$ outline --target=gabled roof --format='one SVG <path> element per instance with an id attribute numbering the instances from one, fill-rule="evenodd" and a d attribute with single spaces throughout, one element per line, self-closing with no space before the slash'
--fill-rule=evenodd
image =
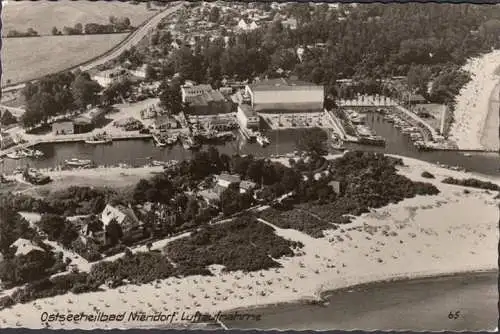
<path id="1" fill-rule="evenodd" d="M 241 180 L 240 176 L 238 175 L 233 174 L 221 173 L 218 177 L 218 181 L 224 181 L 230 183 L 239 183 Z"/>
<path id="2" fill-rule="evenodd" d="M 46 252 L 42 248 L 35 245 L 29 240 L 23 238 L 19 238 L 11 245 L 17 247 L 17 249 L 15 255 L 26 255 L 32 252 L 33 251 L 37 251 Z"/>

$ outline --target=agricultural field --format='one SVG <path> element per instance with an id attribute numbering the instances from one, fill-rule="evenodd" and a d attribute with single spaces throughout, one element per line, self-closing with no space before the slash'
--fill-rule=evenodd
<path id="1" fill-rule="evenodd" d="M 2 42 L 2 86 L 36 78 L 77 65 L 100 55 L 112 48 L 126 38 L 127 34 L 107 34 L 109 35 L 55 36 L 51 36 L 20 38 L 4 38 Z"/>
<path id="2" fill-rule="evenodd" d="M 138 4 L 136 5 L 128 2 L 114 1 L 101 1 L 97 2 L 85 1 L 75 1 L 62 0 L 58 1 L 38 1 L 34 2 L 30 1 L 9 1 L 2 9 L 2 24 L 3 32 L 7 32 L 12 29 L 24 31 L 31 27 L 41 35 L 50 35 L 52 27 L 56 25 L 61 31 L 64 26 L 72 27 L 77 23 L 84 25 L 87 23 L 97 23 L 101 24 L 108 23 L 109 16 L 125 17 L 129 17 L 132 25 L 137 26 L 156 13 L 156 11 L 147 9 L 145 3 Z"/>

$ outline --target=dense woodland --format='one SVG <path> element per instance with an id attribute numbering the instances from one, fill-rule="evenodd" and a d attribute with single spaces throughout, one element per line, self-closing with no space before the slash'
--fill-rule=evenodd
<path id="1" fill-rule="evenodd" d="M 313 6 L 294 3 L 285 10 L 299 20 L 297 30 L 284 29 L 280 21 L 274 21 L 264 28 L 236 35 L 226 34 L 230 37 L 227 46 L 222 37 L 211 42 L 207 37 L 197 43 L 193 50 L 187 46 L 173 51 L 170 44 L 173 40 L 168 30 L 160 30 L 151 36 L 150 45 L 154 51 L 150 54 L 144 50 L 134 50 L 137 58 L 148 58 L 167 57 L 168 62 L 162 66 L 159 77 L 164 78 L 179 72 L 184 78 L 202 82 L 209 82 L 218 87 L 223 77 L 253 80 L 254 76 L 275 75 L 274 71 L 279 68 L 297 75 L 303 79 L 326 85 L 332 95 L 348 95 L 354 93 L 337 88 L 334 80 L 344 78 L 353 78 L 360 82 L 360 88 L 375 90 L 371 94 L 388 90 L 378 79 L 409 74 L 410 88 L 428 96 L 432 101 L 447 103 L 457 91 L 456 87 L 464 84 L 467 74 L 457 70 L 467 58 L 500 46 L 498 36 L 500 29 L 500 7 L 494 6 L 436 4 L 400 4 L 388 6 L 383 4 L 364 4 L 356 6 L 341 5 L 338 10 L 330 8 L 326 5 Z M 306 49 L 301 63 L 297 57 L 296 47 L 324 43 L 325 47 Z M 430 92 L 426 88 L 431 80 L 435 82 Z"/>

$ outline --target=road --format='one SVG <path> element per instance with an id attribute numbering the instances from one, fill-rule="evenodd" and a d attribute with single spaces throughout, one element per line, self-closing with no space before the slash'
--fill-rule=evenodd
<path id="1" fill-rule="evenodd" d="M 136 45 L 153 29 L 166 17 L 180 9 L 184 6 L 184 2 L 178 2 L 178 3 L 161 11 L 144 23 L 133 32 L 123 41 L 121 43 L 97 58 L 85 63 L 75 66 L 73 69 L 79 68 L 83 71 L 87 71 L 105 63 L 117 57 L 125 51 Z M 15 91 L 24 88 L 25 83 L 15 84 L 15 85 L 2 88 L 2 92 Z"/>

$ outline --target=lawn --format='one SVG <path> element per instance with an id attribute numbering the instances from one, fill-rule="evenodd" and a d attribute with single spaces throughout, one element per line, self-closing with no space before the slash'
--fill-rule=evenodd
<path id="1" fill-rule="evenodd" d="M 97 2 L 85 1 L 75 1 L 61 0 L 59 1 L 22 1 L 18 2 L 14 1 L 9 1 L 2 10 L 2 18 L 3 32 L 7 32 L 12 29 L 24 31 L 31 27 L 41 35 L 50 35 L 52 27 L 57 26 L 61 31 L 64 26 L 72 27 L 77 23 L 84 25 L 91 22 L 103 24 L 108 22 L 109 16 L 113 15 L 119 17 L 129 17 L 132 25 L 137 26 L 156 13 L 155 11 L 147 10 L 145 3 L 135 5 L 130 3 L 117 1 L 101 1 Z"/>
<path id="2" fill-rule="evenodd" d="M 2 65 L 3 69 L 2 82 L 2 86 L 6 84 L 9 79 L 11 84 L 37 78 L 74 66 L 100 55 L 113 47 L 121 41 L 126 38 L 127 34 L 109 34 L 107 35 L 65 36 L 48 36 L 33 38 L 7 38 L 3 39 L 2 52 Z"/>

